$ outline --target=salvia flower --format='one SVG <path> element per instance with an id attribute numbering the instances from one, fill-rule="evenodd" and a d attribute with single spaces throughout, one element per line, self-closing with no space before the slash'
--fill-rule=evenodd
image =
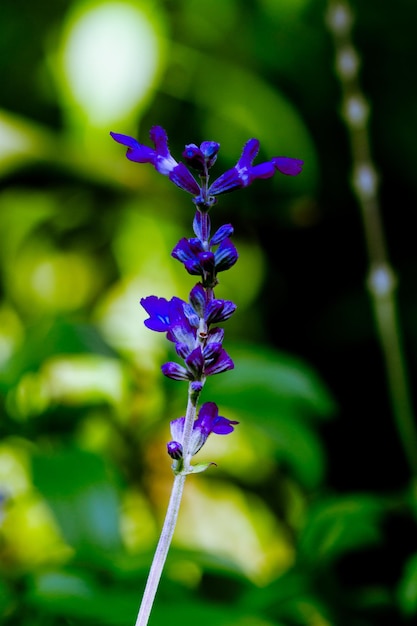
<path id="1" fill-rule="evenodd" d="M 255 165 L 252 164 L 259 151 L 259 141 L 256 139 L 250 139 L 245 145 L 240 158 L 234 167 L 226 172 L 213 182 L 208 191 L 209 195 L 213 196 L 232 191 L 236 189 L 248 186 L 256 179 L 266 179 L 271 177 L 278 171 L 286 175 L 294 176 L 299 174 L 302 169 L 303 161 L 287 157 L 274 157 L 269 161 Z"/>
<path id="2" fill-rule="evenodd" d="M 211 241 L 207 248 L 211 249 L 206 249 L 201 240 L 197 238 L 183 238 L 177 243 L 172 252 L 172 256 L 181 262 L 189 274 L 201 276 L 204 287 L 213 288 L 217 283 L 217 273 L 229 269 L 237 262 L 238 254 L 233 242 L 228 238 L 223 239 L 216 249 L 212 251 L 213 245 Z"/>
<path id="3" fill-rule="evenodd" d="M 218 327 L 210 328 L 210 324 L 220 322 L 229 318 L 237 307 L 233 302 L 208 297 L 201 284 L 197 284 L 190 293 L 190 304 L 176 297 L 169 301 L 164 298 L 150 296 L 141 299 L 141 304 L 150 317 L 143 322 L 150 329 L 159 332 L 165 332 L 168 340 L 174 343 L 176 352 L 184 361 L 183 365 L 173 362 L 167 362 L 161 367 L 164 375 L 175 380 L 196 381 L 205 381 L 206 377 L 232 369 L 234 365 L 232 360 L 222 346 L 224 331 Z"/>
<path id="4" fill-rule="evenodd" d="M 194 421 L 190 445 L 190 452 L 193 457 L 202 447 L 211 433 L 222 435 L 230 434 L 234 430 L 234 426 L 239 422 L 231 420 L 219 415 L 218 408 L 214 402 L 207 402 L 201 406 L 197 419 Z M 182 442 L 185 420 L 185 416 L 171 421 L 170 425 L 171 433 L 173 440 L 167 444 L 167 450 L 172 459 L 179 460 L 182 456 Z"/>
<path id="5" fill-rule="evenodd" d="M 178 163 L 172 156 L 169 149 L 166 131 L 160 126 L 151 127 L 150 136 L 155 148 L 149 147 L 126 135 L 111 132 L 112 139 L 128 147 L 126 155 L 129 160 L 141 163 L 151 163 L 158 172 L 168 177 L 176 185 L 194 196 L 193 200 L 198 208 L 203 211 L 207 211 L 216 201 L 216 196 L 250 185 L 255 179 L 263 179 L 272 177 L 277 171 L 285 175 L 294 176 L 299 174 L 302 169 L 303 161 L 289 157 L 279 156 L 253 166 L 253 162 L 259 151 L 259 141 L 253 137 L 245 144 L 240 158 L 235 166 L 227 171 L 209 185 L 209 170 L 215 163 L 220 144 L 212 141 L 204 141 L 199 147 L 195 144 L 187 144 L 182 155 L 189 166 L 199 171 L 200 175 L 200 185 L 183 162 Z"/>
<path id="6" fill-rule="evenodd" d="M 154 144 L 155 148 L 153 149 L 140 143 L 132 137 L 125 135 L 111 132 L 110 134 L 115 141 L 128 147 L 126 156 L 129 160 L 140 163 L 151 163 L 159 173 L 169 177 L 177 186 L 194 195 L 199 193 L 200 188 L 196 181 L 185 165 L 176 161 L 169 152 L 167 135 L 164 129 L 158 125 L 151 128 L 150 137 Z"/>

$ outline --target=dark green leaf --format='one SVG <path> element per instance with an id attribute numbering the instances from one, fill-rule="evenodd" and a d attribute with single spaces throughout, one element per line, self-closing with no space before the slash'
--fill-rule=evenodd
<path id="1" fill-rule="evenodd" d="M 84 451 L 73 449 L 51 454 L 37 454 L 33 459 L 33 478 L 35 486 L 46 499 L 56 517 L 66 540 L 77 549 L 103 553 L 103 557 L 109 552 L 118 550 L 120 546 L 117 493 L 106 466 L 102 458 Z"/>

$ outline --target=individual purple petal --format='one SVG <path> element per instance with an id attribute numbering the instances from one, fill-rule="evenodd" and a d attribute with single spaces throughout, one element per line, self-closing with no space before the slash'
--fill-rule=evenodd
<path id="1" fill-rule="evenodd" d="M 197 283 L 191 291 L 189 297 L 191 305 L 196 313 L 201 317 L 205 317 L 205 311 L 207 299 L 207 295 L 205 289 L 201 283 Z"/>
<path id="2" fill-rule="evenodd" d="M 216 361 L 221 353 L 222 349 L 222 343 L 217 343 L 213 341 L 206 344 L 203 350 L 203 355 L 205 363 L 206 368 Z"/>
<path id="3" fill-rule="evenodd" d="M 230 318 L 236 309 L 236 305 L 231 301 L 222 300 L 218 300 L 214 299 L 208 303 L 205 315 L 205 319 L 208 324 L 213 323 L 217 323 L 225 321 Z"/>
<path id="4" fill-rule="evenodd" d="M 189 260 L 184 263 L 184 266 L 187 272 L 192 275 L 197 275 L 201 276 L 203 273 L 203 271 L 200 263 L 199 260 Z"/>
<path id="5" fill-rule="evenodd" d="M 193 224 L 193 229 L 195 234 L 199 241 L 203 242 L 207 242 L 210 237 L 210 229 L 211 225 L 210 218 L 207 212 L 203 212 L 199 210 L 197 210 L 194 217 Z"/>
<path id="6" fill-rule="evenodd" d="M 259 140 L 253 138 L 248 140 L 244 146 L 242 152 L 241 156 L 238 161 L 236 167 L 238 170 L 244 168 L 248 168 L 251 166 L 253 161 L 257 155 L 259 151 Z"/>
<path id="7" fill-rule="evenodd" d="M 233 234 L 234 230 L 232 225 L 231 224 L 227 224 L 222 226 L 217 230 L 213 236 L 210 241 L 211 246 L 220 244 L 224 239 L 228 238 Z"/>
<path id="8" fill-rule="evenodd" d="M 194 328 L 198 328 L 200 319 L 198 314 L 196 312 L 191 304 L 185 304 L 184 309 L 185 315 L 186 315 L 189 322 Z"/>
<path id="9" fill-rule="evenodd" d="M 149 133 L 152 141 L 154 143 L 157 154 L 168 159 L 171 155 L 168 146 L 168 139 L 166 131 L 160 126 L 156 125 L 151 128 Z"/>
<path id="10" fill-rule="evenodd" d="M 238 258 L 238 252 L 233 244 L 230 239 L 226 239 L 222 241 L 218 248 L 214 253 L 215 265 L 217 271 L 224 271 L 228 269 L 233 266 L 236 262 Z"/>
<path id="11" fill-rule="evenodd" d="M 180 323 L 186 323 L 186 317 L 184 311 L 184 307 L 186 303 L 178 297 L 174 296 L 169 303 L 169 315 L 171 326 Z"/>
<path id="12" fill-rule="evenodd" d="M 164 375 L 169 378 L 176 380 L 189 380 L 189 375 L 186 369 L 180 365 L 174 362 L 168 362 L 162 365 L 161 369 Z"/>
<path id="13" fill-rule="evenodd" d="M 224 329 L 219 327 L 214 327 L 216 328 L 211 328 L 208 333 L 207 339 L 206 346 L 210 343 L 222 343 L 224 338 L 224 333 L 225 333 Z"/>
<path id="14" fill-rule="evenodd" d="M 197 347 L 188 355 L 185 361 L 187 367 L 189 371 L 193 376 L 193 378 L 199 378 L 203 371 L 204 363 L 204 359 L 202 351 L 200 347 Z"/>
<path id="15" fill-rule="evenodd" d="M 183 437 L 183 433 L 185 421 L 185 417 L 180 417 L 170 422 L 170 427 L 171 435 L 174 440 L 182 442 Z"/>
<path id="16" fill-rule="evenodd" d="M 177 353 L 181 358 L 185 360 L 189 355 L 192 350 L 191 350 L 189 345 L 185 343 L 175 343 L 175 349 Z"/>
<path id="17" fill-rule="evenodd" d="M 233 167 L 234 168 L 229 169 L 213 182 L 208 191 L 208 196 L 213 196 L 229 192 L 235 189 L 240 188 L 244 186 L 241 176 L 237 168 Z"/>
<path id="18" fill-rule="evenodd" d="M 176 164 L 175 161 L 175 166 L 170 170 L 168 174 L 171 181 L 175 183 L 180 188 L 195 196 L 199 194 L 201 190 L 200 187 L 192 175 L 187 168 L 183 163 Z"/>
<path id="19" fill-rule="evenodd" d="M 190 352 L 194 349 L 196 333 L 196 329 L 192 326 L 186 318 L 182 321 L 172 325 L 168 334 L 167 337 L 169 340 L 179 344 L 186 344 L 189 348 L 188 352 Z"/>
<path id="20" fill-rule="evenodd" d="M 156 296 L 150 296 L 141 299 L 140 303 L 150 317 L 143 322 L 150 329 L 159 332 L 165 332 L 169 330 L 170 324 L 170 319 L 169 315 L 170 303 L 164 298 L 159 298 Z"/>
<path id="21" fill-rule="evenodd" d="M 253 138 L 248 141 L 243 148 L 242 153 L 235 167 L 225 173 L 210 186 L 209 194 L 216 195 L 222 193 L 229 192 L 237 188 L 246 187 L 252 182 L 253 178 L 251 175 L 252 165 L 253 160 L 257 156 L 259 149 L 259 141 Z M 271 175 L 272 177 L 274 169 L 272 165 L 272 171 Z"/>
<path id="22" fill-rule="evenodd" d="M 155 147 L 156 156 L 154 165 L 157 171 L 162 174 L 171 178 L 171 174 L 178 165 L 177 161 L 171 156 L 168 146 L 168 140 L 166 132 L 161 126 L 153 126 L 150 131 L 150 135 L 151 139 L 154 143 Z"/>
<path id="23" fill-rule="evenodd" d="M 272 161 L 268 161 L 251 167 L 248 171 L 248 178 L 245 186 L 252 183 L 256 179 L 266 179 L 272 177 L 275 173 L 276 169 Z"/>
<path id="24" fill-rule="evenodd" d="M 172 325 L 180 323 L 186 323 L 186 317 L 184 313 L 184 308 L 185 303 L 179 297 L 173 297 L 169 302 L 164 298 L 159 298 L 155 296 L 151 296 L 141 299 L 140 303 L 146 311 L 150 317 L 144 321 L 145 325 L 152 330 L 160 332 L 169 332 Z M 172 340 L 169 336 L 168 339 Z"/>
<path id="25" fill-rule="evenodd" d="M 229 420 L 226 418 L 219 415 L 213 426 L 212 432 L 216 434 L 224 435 L 229 434 L 235 429 L 232 427 L 240 422 L 233 420 Z"/>
<path id="26" fill-rule="evenodd" d="M 155 165 L 156 159 L 156 152 L 151 148 L 140 143 L 135 139 L 129 136 L 122 134 L 111 132 L 109 133 L 115 141 L 128 147 L 126 154 L 127 158 L 132 161 L 142 163 L 150 163 Z"/>
<path id="27" fill-rule="evenodd" d="M 215 360 L 209 366 L 205 368 L 204 372 L 207 376 L 216 374 L 224 372 L 234 368 L 234 364 L 232 360 L 229 356 L 224 349 L 222 349 Z"/>
<path id="28" fill-rule="evenodd" d="M 200 240 L 196 238 L 187 239 L 183 237 L 176 245 L 172 251 L 170 255 L 177 259 L 183 263 L 187 261 L 193 261 L 198 260 L 198 253 L 205 251 Z"/>
<path id="29" fill-rule="evenodd" d="M 302 170 L 302 168 L 304 161 L 288 157 L 274 157 L 272 161 L 276 169 L 282 173 L 286 175 L 294 176 L 299 174 Z"/>
<path id="30" fill-rule="evenodd" d="M 219 317 L 224 306 L 224 301 L 219 299 L 213 299 L 208 302 L 205 308 L 203 316 L 207 324 L 218 322 L 220 321 Z"/>

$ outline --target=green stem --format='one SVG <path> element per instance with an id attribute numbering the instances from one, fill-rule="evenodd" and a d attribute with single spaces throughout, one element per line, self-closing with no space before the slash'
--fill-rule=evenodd
<path id="1" fill-rule="evenodd" d="M 353 16 L 347 0 L 329 0 L 328 25 L 333 35 L 336 52 L 336 69 L 342 89 L 342 112 L 350 138 L 353 166 L 353 187 L 361 213 L 370 266 L 368 282 L 368 288 L 371 296 L 377 329 L 385 364 L 389 393 L 395 425 L 414 481 L 417 485 L 417 435 L 397 310 L 397 302 L 395 294 L 396 284 L 394 272 L 389 262 L 378 198 L 378 178 L 371 154 L 368 125 L 369 107 L 361 90 L 358 77 L 359 59 L 351 38 Z"/>

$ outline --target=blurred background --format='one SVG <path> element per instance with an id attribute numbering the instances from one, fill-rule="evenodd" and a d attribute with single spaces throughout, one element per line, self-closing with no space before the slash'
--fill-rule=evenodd
<path id="1" fill-rule="evenodd" d="M 217 401 L 222 415 L 241 422 L 231 437 L 212 437 L 197 458 L 219 466 L 188 480 L 180 519 L 151 620 L 154 626 L 170 623 L 228 626 L 389 626 L 415 623 L 417 612 L 417 554 L 416 495 L 390 407 L 384 367 L 365 281 L 368 263 L 358 206 L 350 186 L 352 164 L 347 130 L 340 115 L 341 88 L 334 70 L 335 47 L 326 25 L 327 3 L 321 0 L 2 0 L 0 13 L 0 621 L 7 626 L 131 626 L 134 622 L 171 488 L 172 474 L 164 443 L 170 439 L 169 420 L 184 414 L 187 385 L 163 378 L 159 365 L 173 357 L 165 338 L 144 328 L 140 298 L 149 295 L 187 297 L 194 280 L 169 253 L 180 238 L 192 236 L 193 207 L 190 198 L 151 167 L 127 162 L 124 149 L 109 138 L 109 130 L 134 136 L 146 144 L 150 127 L 156 123 L 168 130 L 171 152 L 178 160 L 185 144 L 214 139 L 222 145 L 213 176 L 234 165 L 247 138 L 257 137 L 261 142 L 260 161 L 282 154 L 305 160 L 304 172 L 296 179 L 280 175 L 221 198 L 211 214 L 214 228 L 231 221 L 241 260 L 222 277 L 216 294 L 239 304 L 226 329 L 225 347 L 235 361 L 236 370 L 208 380 L 202 401 Z M 370 124 L 372 150 L 380 178 L 382 215 L 392 262 L 398 276 L 399 314 L 411 387 L 417 375 L 417 252 L 415 243 L 417 92 L 414 67 L 417 6 L 409 0 L 355 2 L 354 42 L 361 57 L 361 82 L 372 109 Z"/>

